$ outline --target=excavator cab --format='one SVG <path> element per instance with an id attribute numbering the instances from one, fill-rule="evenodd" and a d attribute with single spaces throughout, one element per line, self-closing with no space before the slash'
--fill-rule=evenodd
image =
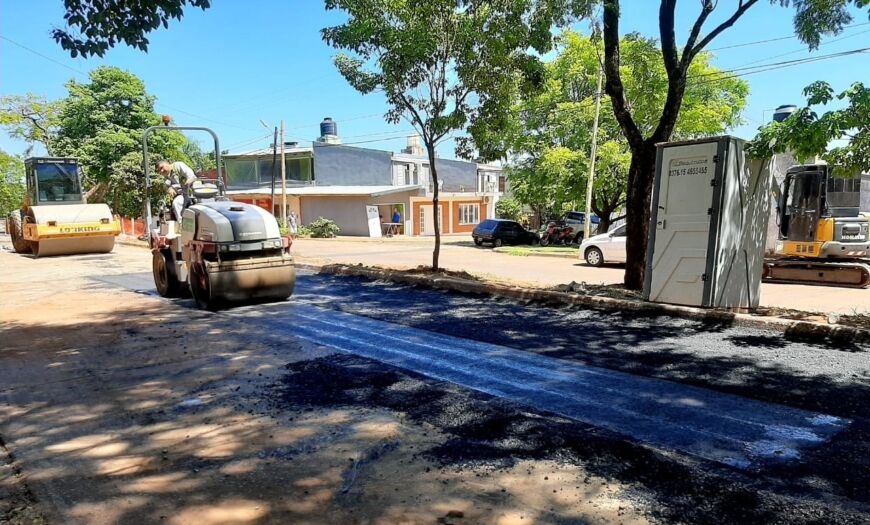
<path id="1" fill-rule="evenodd" d="M 796 243 L 812 243 L 818 245 L 813 254 L 821 257 L 832 258 L 852 257 L 865 254 L 849 253 L 855 250 L 836 249 L 838 243 L 867 243 L 867 219 L 860 214 L 860 178 L 833 177 L 829 165 L 806 165 L 789 168 L 785 178 L 779 211 L 780 217 L 780 240 Z"/>
<path id="2" fill-rule="evenodd" d="M 774 258 L 765 262 L 765 279 L 771 281 L 863 287 L 870 285 L 870 267 L 866 259 L 870 250 L 870 238 L 868 234 L 868 218 L 860 213 L 860 178 L 834 177 L 831 166 L 824 164 L 794 166 L 787 171 L 778 204 L 779 234 Z"/>

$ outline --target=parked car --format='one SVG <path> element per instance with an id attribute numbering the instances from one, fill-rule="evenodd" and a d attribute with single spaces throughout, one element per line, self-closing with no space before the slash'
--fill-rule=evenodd
<path id="1" fill-rule="evenodd" d="M 479 246 L 486 242 L 492 243 L 493 247 L 498 247 L 504 244 L 535 244 L 539 242 L 540 238 L 536 233 L 528 231 L 521 225 L 515 221 L 500 219 L 486 219 L 473 229 L 472 235 L 475 244 Z"/>
<path id="2" fill-rule="evenodd" d="M 561 220 L 565 225 L 572 227 L 575 233 L 573 242 L 578 242 L 582 240 L 585 228 L 585 213 L 577 211 L 570 211 L 563 216 Z M 591 232 L 596 230 L 600 222 L 600 218 L 595 214 L 591 214 Z"/>
<path id="3" fill-rule="evenodd" d="M 583 241 L 580 245 L 579 250 L 586 263 L 592 266 L 600 266 L 605 263 L 626 261 L 626 226 L 624 224 L 613 229 L 608 233 L 593 236 Z"/>

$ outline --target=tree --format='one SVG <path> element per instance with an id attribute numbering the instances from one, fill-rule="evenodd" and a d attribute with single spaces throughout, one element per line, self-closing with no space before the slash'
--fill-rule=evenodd
<path id="1" fill-rule="evenodd" d="M 64 0 L 66 29 L 53 29 L 52 37 L 74 58 L 80 55 L 84 57 L 96 55 L 102 57 L 107 50 L 122 42 L 129 46 L 138 48 L 147 52 L 149 41 L 145 35 L 162 26 L 167 29 L 170 19 L 180 20 L 187 5 L 205 10 L 210 7 L 211 0 L 141 0 L 137 1 L 117 0 Z"/>
<path id="2" fill-rule="evenodd" d="M 537 92 L 517 95 L 519 99 L 512 112 L 514 121 L 497 140 L 509 150 L 516 168 L 509 172 L 512 187 L 519 186 L 521 202 L 536 208 L 563 211 L 563 207 L 585 201 L 598 73 L 603 52 L 599 40 L 582 36 L 572 31 L 564 31 L 559 38 L 559 52 L 555 59 L 546 65 L 544 87 Z M 709 64 L 709 55 L 701 54 L 692 63 L 682 111 L 674 131 L 674 137 L 687 138 L 721 133 L 738 122 L 748 94 L 748 84 L 739 78 L 727 78 L 715 83 L 702 80 L 722 73 Z M 600 217 L 599 229 L 604 231 L 624 216 L 615 214 L 624 209 L 631 154 L 627 143 L 613 114 L 605 110 L 600 116 L 598 147 L 591 209 Z M 630 34 L 622 38 L 622 74 L 626 88 L 626 96 L 642 129 L 652 130 L 657 110 L 667 95 L 667 72 L 658 57 L 661 53 L 656 40 Z M 498 144 L 484 147 L 494 151 Z"/>
<path id="3" fill-rule="evenodd" d="M 802 91 L 807 99 L 807 105 L 799 109 L 782 122 L 773 122 L 759 128 L 759 132 L 749 147 L 750 153 L 757 158 L 768 158 L 775 154 L 790 151 L 802 162 L 817 156 L 834 166 L 834 175 L 853 176 L 863 172 L 870 172 L 870 90 L 858 81 L 835 97 L 833 88 L 826 82 L 817 80 Z M 820 116 L 813 110 L 813 106 L 828 104 L 835 99 L 848 101 L 848 105 L 843 108 L 826 112 Z M 848 141 L 846 145 L 827 149 L 830 143 L 844 139 Z"/>
<path id="4" fill-rule="evenodd" d="M 476 118 L 503 114 L 508 108 L 504 94 L 511 92 L 519 77 L 532 78 L 541 71 L 538 58 L 528 53 L 529 48 L 541 53 L 548 51 L 552 45 L 551 27 L 561 11 L 553 8 L 561 2 L 554 0 L 432 0 L 425 2 L 410 0 L 326 0 L 326 8 L 342 10 L 349 16 L 344 24 L 322 29 L 322 38 L 331 45 L 350 54 L 341 53 L 334 59 L 338 70 L 353 87 L 363 94 L 379 91 L 384 94 L 390 107 L 385 119 L 392 124 L 407 119 L 421 136 L 428 155 L 433 192 L 433 208 L 439 216 L 436 146 L 453 132 L 473 125 Z M 440 246 L 440 225 L 436 219 L 432 268 L 438 271 Z"/>
<path id="5" fill-rule="evenodd" d="M 160 123 L 160 117 L 154 110 L 154 97 L 147 93 L 143 82 L 135 75 L 117 68 L 104 66 L 89 72 L 90 83 L 80 83 L 72 79 L 66 86 L 70 95 L 63 101 L 57 120 L 57 132 L 50 152 L 57 155 L 79 157 L 85 175 L 83 186 L 89 188 L 89 200 L 105 200 L 116 212 L 126 216 L 139 216 L 144 198 L 144 176 L 142 169 L 141 137 L 144 129 Z M 164 158 L 189 160 L 181 150 L 187 139 L 178 132 L 162 131 L 149 136 L 149 149 L 155 159 Z"/>
<path id="6" fill-rule="evenodd" d="M 182 151 L 189 160 L 190 167 L 197 173 L 213 170 L 216 168 L 215 158 L 213 150 L 207 152 L 203 151 L 199 143 L 196 141 L 188 139 L 182 146 Z"/>
<path id="7" fill-rule="evenodd" d="M 25 190 L 24 179 L 24 165 L 20 158 L 8 154 L 0 150 L 0 218 L 5 218 L 11 211 L 20 207 L 22 202 Z"/>
<path id="8" fill-rule="evenodd" d="M 701 0 L 700 12 L 687 30 L 688 38 L 680 50 L 676 38 L 676 0 L 660 0 L 658 13 L 661 60 L 667 74 L 667 89 L 665 99 L 654 115 L 654 125 L 651 131 L 644 131 L 638 114 L 629 101 L 621 70 L 622 60 L 619 27 L 621 4 L 619 0 L 603 0 L 603 23 L 605 90 L 610 97 L 613 113 L 628 143 L 631 153 L 627 202 L 627 257 L 625 284 L 628 289 L 640 289 L 643 285 L 651 189 L 654 181 L 656 144 L 670 140 L 674 133 L 686 90 L 690 67 L 705 48 L 719 35 L 731 27 L 760 0 L 739 0 L 720 23 L 702 35 L 705 24 L 720 4 L 717 0 Z M 812 49 L 817 47 L 823 35 L 836 34 L 853 19 L 848 8 L 853 5 L 860 8 L 870 5 L 869 0 L 770 0 L 783 6 L 793 6 L 795 10 L 794 25 L 796 35 Z"/>
<path id="9" fill-rule="evenodd" d="M 16 95 L 0 97 L 0 126 L 5 128 L 10 136 L 28 142 L 31 146 L 36 143 L 42 143 L 50 154 L 53 148 L 58 116 L 61 104 L 57 102 L 49 102 L 43 97 L 28 93 L 22 96 Z"/>

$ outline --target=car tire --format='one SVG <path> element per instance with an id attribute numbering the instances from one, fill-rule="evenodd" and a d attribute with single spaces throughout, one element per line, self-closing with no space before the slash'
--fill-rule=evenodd
<path id="1" fill-rule="evenodd" d="M 474 238 L 474 243 L 476 246 L 480 246 L 484 243 L 483 242 L 482 240 L 478 238 Z"/>
<path id="2" fill-rule="evenodd" d="M 500 247 L 504 244 L 503 243 L 502 239 L 498 238 L 497 238 L 493 240 L 493 247 L 496 248 Z"/>
<path id="3" fill-rule="evenodd" d="M 600 249 L 596 247 L 589 247 L 584 254 L 584 258 L 587 264 L 591 266 L 599 267 L 604 264 L 604 260 L 603 255 Z"/>

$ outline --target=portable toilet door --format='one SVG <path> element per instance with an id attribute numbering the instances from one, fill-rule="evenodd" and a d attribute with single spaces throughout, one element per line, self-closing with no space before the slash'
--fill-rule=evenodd
<path id="1" fill-rule="evenodd" d="M 661 144 L 658 149 L 656 177 L 652 204 L 644 298 L 650 301 L 699 306 L 708 302 L 710 297 L 705 297 L 705 282 L 707 278 L 713 204 L 717 199 L 717 180 L 721 180 L 721 174 L 717 174 L 717 161 L 724 148 L 723 139 L 710 139 L 694 142 Z"/>

